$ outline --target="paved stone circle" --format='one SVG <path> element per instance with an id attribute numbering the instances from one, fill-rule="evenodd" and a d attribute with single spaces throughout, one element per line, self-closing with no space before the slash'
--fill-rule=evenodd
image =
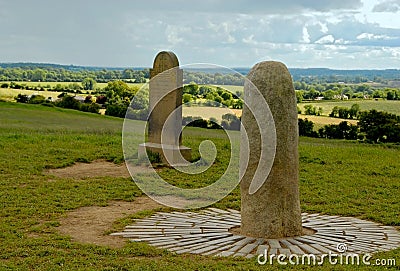
<path id="1" fill-rule="evenodd" d="M 239 211 L 229 209 L 225 210 L 214 208 L 210 208 L 197 212 L 173 212 L 169 213 L 159 212 L 147 218 L 137 220 L 135 224 L 127 227 L 121 232 L 111 234 L 122 236 L 134 242 L 146 242 L 151 245 L 181 254 L 185 253 L 220 256 L 240 256 L 251 258 L 267 251 L 269 255 L 274 254 L 297 255 L 310 254 L 319 255 L 331 253 L 338 253 L 338 246 L 347 253 L 371 253 L 390 250 L 400 247 L 400 234 L 395 228 L 355 218 L 315 214 L 302 213 L 302 219 L 303 227 L 314 230 L 315 234 L 288 238 L 274 239 L 252 238 L 230 232 L 231 229 L 241 226 L 241 216 Z"/>

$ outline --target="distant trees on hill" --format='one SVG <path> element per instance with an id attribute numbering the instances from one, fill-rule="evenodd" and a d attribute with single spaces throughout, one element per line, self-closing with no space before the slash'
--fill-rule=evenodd
<path id="1" fill-rule="evenodd" d="M 60 68 L 26 68 L 15 67 L 11 68 L 0 68 L 0 81 L 21 81 L 44 82 L 82 82 L 87 78 L 91 78 L 97 82 L 105 83 L 114 80 L 125 80 L 140 83 L 146 82 L 146 80 L 149 76 L 148 70 L 135 70 L 131 69 L 117 70 L 108 70 L 104 69 L 100 70 L 68 70 Z"/>

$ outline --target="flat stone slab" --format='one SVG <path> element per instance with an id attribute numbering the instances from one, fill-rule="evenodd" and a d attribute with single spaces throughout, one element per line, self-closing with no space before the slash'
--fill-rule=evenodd
<path id="1" fill-rule="evenodd" d="M 330 253 L 344 253 L 348 252 L 367 253 L 386 251 L 400 247 L 400 232 L 394 228 L 376 223 L 355 218 L 302 213 L 303 226 L 315 231 L 315 234 L 295 237 L 276 239 L 266 239 L 243 236 L 229 230 L 241 226 L 240 213 L 235 210 L 222 210 L 214 208 L 210 208 L 199 212 L 177 212 L 169 213 L 159 212 L 148 218 L 138 219 L 135 224 L 126 227 L 124 231 L 111 234 L 125 237 L 134 242 L 146 242 L 153 246 L 166 249 L 178 253 L 185 253 L 220 256 L 239 256 L 250 258 L 265 252 L 269 255 L 278 253 L 287 255 L 292 254 L 300 255 L 313 253 L 317 256 Z"/>

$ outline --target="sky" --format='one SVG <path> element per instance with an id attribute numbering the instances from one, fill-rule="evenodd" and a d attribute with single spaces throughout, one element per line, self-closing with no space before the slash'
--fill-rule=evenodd
<path id="1" fill-rule="evenodd" d="M 259 61 L 272 60 L 284 62 L 288 67 L 297 68 L 323 67 L 337 69 L 384 69 L 391 68 L 400 69 L 400 0 L 261 0 L 257 1 L 241 0 L 169 0 L 165 1 L 147 0 L 143 1 L 125 0 L 106 1 L 102 0 L 0 0 L 0 62 L 35 62 L 110 67 L 150 67 L 158 51 L 169 50 L 175 52 L 181 64 L 202 63 L 210 63 L 230 67 L 250 67 Z"/>

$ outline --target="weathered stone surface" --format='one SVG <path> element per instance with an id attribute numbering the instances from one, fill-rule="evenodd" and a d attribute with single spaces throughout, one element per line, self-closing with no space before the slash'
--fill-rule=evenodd
<path id="1" fill-rule="evenodd" d="M 260 159 L 261 148 L 266 147 L 261 144 L 261 136 L 255 116 L 262 121 L 266 112 L 252 112 L 246 105 L 243 110 L 242 121 L 246 131 L 250 148 L 248 164 L 246 169 L 245 158 L 241 156 L 241 171 L 244 175 L 241 182 L 241 213 L 242 217 L 241 224 L 242 234 L 250 236 L 269 238 L 278 238 L 296 236 L 300 236 L 302 232 L 301 216 L 299 196 L 298 159 L 298 129 L 296 99 L 291 76 L 284 64 L 277 62 L 268 61 L 256 64 L 248 74 L 248 78 L 258 89 L 268 104 L 274 120 L 276 129 L 276 150 L 275 159 L 269 176 L 265 176 L 266 182 L 253 194 L 249 194 L 249 188 L 259 162 L 263 166 L 264 161 Z M 244 91 L 245 104 L 251 105 L 259 102 L 260 97 L 254 93 L 254 87 L 246 81 Z M 244 142 L 242 133 L 242 147 Z"/>
<path id="2" fill-rule="evenodd" d="M 179 67 L 179 60 L 173 52 L 162 51 L 156 57 L 153 64 L 153 68 L 150 71 L 149 96 L 149 108 L 151 113 L 149 117 L 148 128 L 148 142 L 139 145 L 138 152 L 139 157 L 146 157 L 146 151 L 150 151 L 155 153 L 159 153 L 163 163 L 175 165 L 182 164 L 191 159 L 191 149 L 181 145 L 182 109 L 182 93 L 183 71 Z"/>

